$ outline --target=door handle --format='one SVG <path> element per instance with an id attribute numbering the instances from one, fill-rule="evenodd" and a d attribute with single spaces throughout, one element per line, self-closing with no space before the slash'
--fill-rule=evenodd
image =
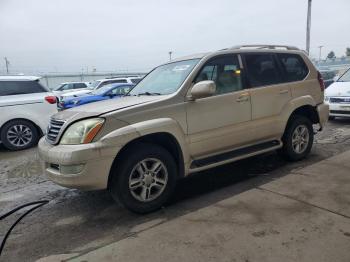
<path id="1" fill-rule="evenodd" d="M 249 100 L 249 95 L 248 94 L 244 94 L 240 96 L 235 100 L 238 102 L 245 102 Z"/>
<path id="2" fill-rule="evenodd" d="M 289 93 L 289 90 L 281 90 L 280 89 L 279 94 L 284 94 Z"/>

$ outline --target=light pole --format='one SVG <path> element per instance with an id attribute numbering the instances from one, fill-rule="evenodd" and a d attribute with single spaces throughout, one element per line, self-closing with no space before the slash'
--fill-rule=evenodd
<path id="1" fill-rule="evenodd" d="M 4 57 L 6 69 L 7 74 L 9 74 L 9 65 L 10 63 L 8 59 L 6 58 L 8 57 Z"/>
<path id="2" fill-rule="evenodd" d="M 309 55 L 310 49 L 310 39 L 311 23 L 311 10 L 312 0 L 308 0 L 308 5 L 307 18 L 307 22 L 306 39 L 306 50 Z"/>
<path id="3" fill-rule="evenodd" d="M 172 53 L 174 52 L 170 51 L 168 52 L 169 56 L 169 61 L 173 60 L 172 59 Z"/>
<path id="4" fill-rule="evenodd" d="M 321 61 L 321 57 L 322 51 L 323 46 L 318 46 L 319 50 L 319 63 Z"/>

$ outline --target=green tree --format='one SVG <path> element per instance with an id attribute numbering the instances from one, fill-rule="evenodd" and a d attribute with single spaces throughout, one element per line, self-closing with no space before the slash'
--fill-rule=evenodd
<path id="1" fill-rule="evenodd" d="M 327 56 L 328 59 L 331 59 L 335 58 L 335 55 L 334 51 L 333 51 L 329 52 L 329 54 Z"/>
<path id="2" fill-rule="evenodd" d="M 347 47 L 346 50 L 346 56 L 350 57 L 350 47 Z"/>

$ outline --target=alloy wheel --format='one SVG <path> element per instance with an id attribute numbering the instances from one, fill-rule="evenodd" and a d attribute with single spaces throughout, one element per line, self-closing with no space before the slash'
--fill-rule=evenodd
<path id="1" fill-rule="evenodd" d="M 154 158 L 147 158 L 137 163 L 133 168 L 129 177 L 129 189 L 132 196 L 139 201 L 144 202 L 148 202 L 153 200 L 160 196 L 166 187 L 168 180 L 168 172 L 166 167 L 161 160 Z"/>

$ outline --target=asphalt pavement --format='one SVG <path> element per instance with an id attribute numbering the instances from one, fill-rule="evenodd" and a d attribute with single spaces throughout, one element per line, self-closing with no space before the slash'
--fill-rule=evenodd
<path id="1" fill-rule="evenodd" d="M 344 207 L 349 207 L 349 179 L 346 175 L 348 169 L 338 168 L 349 161 L 349 153 L 341 154 L 350 150 L 350 120 L 336 120 L 329 123 L 323 132 L 317 134 L 312 152 L 306 160 L 294 163 L 287 162 L 274 153 L 262 155 L 199 173 L 181 181 L 177 187 L 176 193 L 169 205 L 154 213 L 142 216 L 131 213 L 114 203 L 107 191 L 84 192 L 55 185 L 43 175 L 43 167 L 35 149 L 18 152 L 10 152 L 0 147 L 0 214 L 26 202 L 46 199 L 51 200 L 48 204 L 27 217 L 16 227 L 8 241 L 0 261 L 59 261 L 63 260 L 92 261 L 102 253 L 109 253 L 114 261 L 138 260 L 155 261 L 171 257 L 187 261 L 227 261 L 280 261 L 284 254 L 286 261 L 350 261 L 350 246 L 349 209 Z M 23 212 L 0 222 L 0 238 L 19 215 Z M 331 175 L 333 171 L 342 169 L 336 176 L 335 181 Z M 314 164 L 322 166 L 318 171 L 312 170 Z M 333 164 L 327 163 L 337 155 Z M 128 257 L 131 252 L 134 256 Z"/>

